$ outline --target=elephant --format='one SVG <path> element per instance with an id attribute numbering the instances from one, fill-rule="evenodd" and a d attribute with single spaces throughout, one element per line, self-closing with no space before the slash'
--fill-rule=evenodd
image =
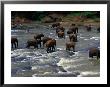
<path id="1" fill-rule="evenodd" d="M 54 28 L 60 26 L 60 23 L 56 23 L 52 24 L 51 28 Z"/>
<path id="2" fill-rule="evenodd" d="M 65 28 L 64 28 L 60 26 L 59 25 L 56 29 L 56 34 L 58 34 L 58 32 L 63 31 L 61 32 L 65 32 Z"/>
<path id="3" fill-rule="evenodd" d="M 75 24 L 71 24 L 71 25 L 68 31 L 67 30 L 67 34 L 71 34 L 74 33 L 74 34 L 78 33 L 78 28 Z"/>
<path id="4" fill-rule="evenodd" d="M 14 45 L 16 49 L 18 46 L 18 39 L 15 37 L 11 37 L 11 44 L 13 49 L 13 45 Z"/>
<path id="5" fill-rule="evenodd" d="M 60 26 L 57 26 L 56 29 L 56 36 L 60 30 Z"/>
<path id="6" fill-rule="evenodd" d="M 65 32 L 65 28 L 64 27 L 60 27 L 60 31 Z"/>
<path id="7" fill-rule="evenodd" d="M 34 37 L 34 39 L 37 39 L 35 40 L 40 39 L 41 41 L 41 37 L 44 37 L 44 34 L 40 33 L 41 34 L 36 34 Z"/>
<path id="8" fill-rule="evenodd" d="M 44 48 L 44 44 L 49 40 L 51 40 L 53 39 L 49 37 L 45 37 L 42 39 L 43 45 Z"/>
<path id="9" fill-rule="evenodd" d="M 72 47 L 74 52 L 75 52 L 75 42 L 67 42 L 66 45 L 66 50 L 69 50 L 69 52 Z"/>
<path id="10" fill-rule="evenodd" d="M 99 28 L 98 26 L 97 31 L 100 32 L 100 27 Z"/>
<path id="11" fill-rule="evenodd" d="M 65 38 L 65 33 L 63 31 L 59 31 L 58 33 L 58 37 L 61 38 Z"/>
<path id="12" fill-rule="evenodd" d="M 73 41 L 73 42 L 77 42 L 77 34 L 70 34 L 69 36 L 70 42 Z"/>
<path id="13" fill-rule="evenodd" d="M 78 33 L 78 27 L 73 27 L 69 29 L 72 30 L 74 34 Z"/>
<path id="14" fill-rule="evenodd" d="M 90 49 L 89 50 L 89 57 L 92 57 L 93 59 L 93 56 L 96 56 L 98 60 L 100 57 L 100 50 L 97 48 L 92 48 Z"/>
<path id="15" fill-rule="evenodd" d="M 55 51 L 56 44 L 56 40 L 54 39 L 50 40 L 49 39 L 46 43 L 47 53 L 54 51 Z"/>
<path id="16" fill-rule="evenodd" d="M 35 47 L 33 48 L 38 48 L 38 46 L 39 44 L 41 49 L 41 40 L 40 39 L 34 40 L 36 39 L 31 39 L 33 40 L 28 40 L 27 42 L 27 46 L 25 47 L 29 48 L 31 46 Z"/>
<path id="17" fill-rule="evenodd" d="M 76 24 L 71 24 L 70 28 L 74 33 L 74 34 L 78 33 L 78 26 L 77 28 Z"/>
<path id="18" fill-rule="evenodd" d="M 89 26 L 86 26 L 87 31 L 91 31 L 91 25 L 87 25 Z"/>

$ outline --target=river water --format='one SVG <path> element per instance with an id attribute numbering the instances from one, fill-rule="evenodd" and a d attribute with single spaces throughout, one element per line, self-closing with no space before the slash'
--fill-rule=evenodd
<path id="1" fill-rule="evenodd" d="M 96 27 L 93 27 L 91 32 L 87 32 L 85 28 L 81 26 L 79 28 L 78 38 L 78 42 L 76 42 L 76 44 L 75 51 L 77 52 L 67 51 L 65 49 L 65 43 L 69 41 L 69 40 L 68 36 L 66 32 L 68 29 L 69 28 L 64 28 L 66 29 L 65 34 L 66 34 L 66 38 L 59 39 L 55 33 L 56 32 L 55 29 L 48 28 L 44 26 L 40 26 L 38 27 L 34 27 L 27 32 L 26 30 L 18 29 L 12 29 L 11 32 L 11 36 L 13 36 L 17 37 L 19 41 L 19 45 L 18 49 L 11 49 L 11 76 L 14 77 L 99 77 L 100 75 L 100 60 L 98 60 L 95 58 L 89 58 L 88 50 L 92 47 L 100 47 L 100 32 L 99 34 L 96 30 Z M 46 36 L 54 38 L 57 41 L 56 50 L 55 52 L 49 53 L 46 52 L 46 48 L 37 49 L 32 48 L 28 49 L 26 48 L 26 44 L 27 40 L 32 39 L 36 33 L 42 33 Z"/>

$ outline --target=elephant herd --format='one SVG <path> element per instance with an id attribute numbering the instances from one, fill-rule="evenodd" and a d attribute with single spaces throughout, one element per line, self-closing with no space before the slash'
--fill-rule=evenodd
<path id="1" fill-rule="evenodd" d="M 42 45 L 44 49 L 45 46 L 46 48 L 47 53 L 54 52 L 55 50 L 56 44 L 56 40 L 50 37 L 43 36 L 45 35 L 42 33 L 39 34 L 36 34 L 33 38 L 32 40 L 28 40 L 27 43 L 27 44 L 26 48 L 30 48 L 32 46 L 35 48 L 41 48 Z M 65 43 L 66 50 L 69 50 L 70 52 L 71 47 L 75 53 L 75 45 L 77 41 L 78 28 L 75 24 L 71 24 L 70 28 L 68 29 L 67 33 L 69 36 L 70 41 Z M 65 40 L 65 28 L 60 25 L 60 23 L 55 23 L 50 26 L 56 30 L 56 35 L 60 38 L 64 38 Z M 95 57 L 96 55 L 97 59 L 100 58 L 100 50 L 96 48 L 93 48 L 89 50 L 89 57 L 92 57 L 92 59 L 94 55 Z M 18 39 L 14 37 L 11 37 L 11 42 L 12 48 L 15 46 L 16 49 L 18 46 Z M 87 31 L 91 31 L 91 26 L 89 25 L 90 26 L 86 26 Z M 97 31 L 100 32 L 100 28 L 97 28 Z"/>

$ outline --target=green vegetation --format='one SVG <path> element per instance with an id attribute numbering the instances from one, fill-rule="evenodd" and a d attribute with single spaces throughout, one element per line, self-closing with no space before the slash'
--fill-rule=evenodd
<path id="1" fill-rule="evenodd" d="M 96 21 L 99 21 L 100 16 L 100 12 L 98 11 L 12 11 L 11 14 L 11 16 L 15 18 L 16 16 L 17 18 L 17 16 L 21 18 L 25 18 L 29 19 L 33 21 L 41 21 L 43 18 L 48 17 L 49 17 L 49 15 L 53 14 L 57 14 L 58 17 L 59 15 L 64 17 L 62 18 L 68 17 L 72 17 L 79 16 L 85 18 L 96 19 Z"/>

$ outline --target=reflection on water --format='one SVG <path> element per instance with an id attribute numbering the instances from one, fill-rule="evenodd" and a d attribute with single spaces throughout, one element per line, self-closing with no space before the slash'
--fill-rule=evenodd
<path id="1" fill-rule="evenodd" d="M 52 77 L 50 76 L 56 77 L 54 76 L 61 77 L 67 77 L 69 76 L 74 77 L 79 76 L 77 77 L 94 76 L 100 76 L 100 61 L 95 58 L 93 59 L 88 58 L 88 49 L 92 47 L 100 47 L 100 34 L 94 29 L 90 32 L 88 32 L 81 27 L 79 30 L 78 37 L 78 42 L 76 42 L 76 49 L 75 47 L 76 52 L 68 51 L 65 50 L 65 43 L 70 40 L 69 39 L 68 36 L 65 31 L 66 37 L 66 39 L 60 39 L 56 36 L 55 32 L 57 32 L 53 29 L 48 29 L 44 27 L 40 27 L 35 29 L 30 29 L 29 33 L 24 30 L 16 30 L 16 29 L 11 31 L 12 35 L 17 37 L 19 41 L 19 45 L 18 49 L 12 49 L 11 52 L 11 65 L 12 69 L 11 71 L 11 75 L 15 77 L 35 77 L 39 76 L 45 77 L 43 76 Z M 45 36 L 48 36 L 53 38 L 57 40 L 56 52 L 48 53 L 47 55 L 46 48 L 38 49 L 32 49 L 34 48 L 27 49 L 26 47 L 26 43 L 28 39 L 32 39 L 33 37 L 36 33 L 44 33 Z"/>

